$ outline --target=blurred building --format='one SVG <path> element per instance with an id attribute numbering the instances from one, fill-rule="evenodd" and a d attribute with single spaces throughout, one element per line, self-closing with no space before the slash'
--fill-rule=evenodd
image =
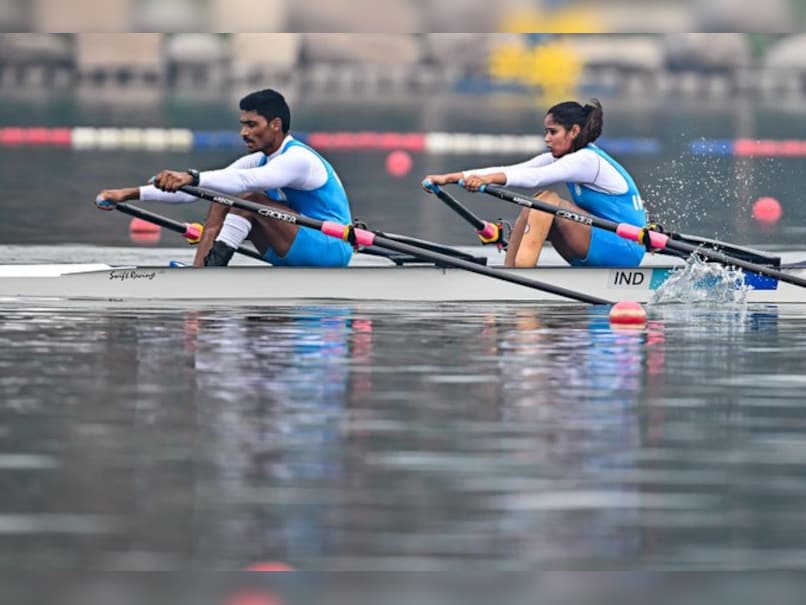
<path id="1" fill-rule="evenodd" d="M 500 0 L 495 3 L 481 3 L 476 0 L 387 0 L 379 10 L 367 10 L 366 6 L 351 0 L 265 0 L 259 3 L 240 0 L 111 0 L 101 3 L 91 0 L 0 0 L 0 32 L 182 32 L 366 32 L 370 33 L 539 31 L 543 32 L 620 33 L 709 31 L 715 32 L 796 32 L 803 27 L 804 0 L 677 0 L 615 0 L 605 3 L 594 0 Z"/>
<path id="2" fill-rule="evenodd" d="M 595 34 L 449 33 L 409 34 L 344 33 L 247 33 L 213 34 L 188 31 L 168 33 L 0 33 L 0 91 L 64 89 L 101 90 L 109 87 L 159 91 L 179 91 L 194 95 L 218 95 L 235 89 L 273 86 L 312 94 L 377 95 L 445 91 L 479 94 L 498 92 L 554 93 L 623 97 L 658 95 L 703 98 L 721 98 L 739 94 L 777 97 L 806 95 L 806 38 L 797 34 L 679 34 Z M 148 0 L 138 0 L 136 17 L 145 25 L 172 21 L 174 12 Z M 235 13 L 248 11 L 246 0 L 230 0 Z"/>

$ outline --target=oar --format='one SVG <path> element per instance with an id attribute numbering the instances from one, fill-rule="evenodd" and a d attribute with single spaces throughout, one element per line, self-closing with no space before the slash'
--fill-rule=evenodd
<path id="1" fill-rule="evenodd" d="M 421 248 L 456 258 L 473 262 L 480 264 L 487 264 L 487 257 L 476 256 L 441 244 L 408 236 L 397 234 L 393 234 L 376 230 L 373 232 L 378 236 L 393 240 L 399 243 L 409 244 Z"/>
<path id="2" fill-rule="evenodd" d="M 688 243 L 695 246 L 706 246 L 712 249 L 719 251 L 732 257 L 741 259 L 749 262 L 761 264 L 767 266 L 780 267 L 781 263 L 781 257 L 762 251 L 718 240 L 693 235 L 674 232 L 667 232 L 659 226 L 654 230 L 666 234 L 673 239 Z M 685 253 L 669 250 L 664 250 L 660 252 L 675 256 L 686 256 Z"/>
<path id="3" fill-rule="evenodd" d="M 174 220 L 128 204 L 129 203 L 119 203 L 114 205 L 115 209 L 125 214 L 145 220 L 180 234 L 191 242 L 196 241 L 201 237 L 203 228 L 201 225 L 196 224 L 182 223 Z M 260 254 L 250 249 L 241 246 L 236 250 L 240 253 L 255 259 L 267 262 Z"/>
<path id="4" fill-rule="evenodd" d="M 609 301 L 506 272 L 413 245 L 394 240 L 375 232 L 330 221 L 323 221 L 217 192 L 206 188 L 187 185 L 180 188 L 182 191 L 198 198 L 226 206 L 240 208 L 276 220 L 317 230 L 324 234 L 350 243 L 354 245 L 369 246 L 375 245 L 392 250 L 422 258 L 432 262 L 465 270 L 582 302 L 593 304 L 613 304 Z"/>
<path id="5" fill-rule="evenodd" d="M 182 223 L 126 203 L 117 203 L 114 207 L 124 213 L 156 224 L 178 233 L 187 239 L 189 243 L 196 244 L 200 238 L 204 227 L 197 223 Z M 480 264 L 486 264 L 488 258 L 473 255 L 432 242 L 401 235 L 383 233 L 384 237 L 423 247 Z M 386 251 L 378 247 L 364 247 L 359 252 L 375 256 L 385 257 L 397 264 L 402 264 L 414 262 L 425 262 L 420 258 L 416 258 L 410 255 L 401 255 Z M 239 247 L 238 252 L 255 259 L 270 263 L 258 253 L 246 247 Z"/>
<path id="6" fill-rule="evenodd" d="M 688 255 L 695 254 L 722 264 L 736 267 L 798 286 L 806 287 L 806 279 L 769 267 L 737 258 L 707 247 L 699 246 L 675 239 L 673 234 L 667 234 L 624 223 L 618 223 L 605 219 L 571 211 L 546 203 L 538 199 L 524 196 L 494 185 L 482 185 L 481 191 L 498 198 L 527 208 L 552 214 L 559 218 L 595 227 L 613 232 L 626 239 L 638 242 L 643 245 L 649 244 L 649 248 L 660 250 L 672 250 Z"/>
<path id="7" fill-rule="evenodd" d="M 483 244 L 494 244 L 498 245 L 502 248 L 506 248 L 508 243 L 499 225 L 485 221 L 476 215 L 451 194 L 444 190 L 439 186 L 432 183 L 429 179 L 425 179 L 421 185 L 433 193 L 442 201 L 467 221 L 470 225 L 474 227 L 479 238 Z"/>

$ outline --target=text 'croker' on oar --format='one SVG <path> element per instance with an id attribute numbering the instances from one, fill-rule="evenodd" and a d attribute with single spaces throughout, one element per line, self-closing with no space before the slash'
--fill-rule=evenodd
<path id="1" fill-rule="evenodd" d="M 329 236 L 360 246 L 370 246 L 374 245 L 422 258 L 428 261 L 458 268 L 504 281 L 547 292 L 563 297 L 591 304 L 613 304 L 606 300 L 527 278 L 519 275 L 496 269 L 391 239 L 372 231 L 329 221 L 323 221 L 228 195 L 207 188 L 185 185 L 180 190 L 195 197 L 226 206 L 247 210 L 268 218 L 317 230 Z"/>
<path id="2" fill-rule="evenodd" d="M 500 199 L 527 208 L 552 214 L 559 218 L 572 221 L 613 232 L 626 239 L 637 242 L 651 250 L 672 250 L 689 255 L 695 254 L 704 258 L 729 266 L 737 267 L 750 272 L 770 277 L 781 281 L 806 288 L 806 280 L 780 270 L 744 260 L 704 246 L 695 245 L 675 239 L 672 234 L 658 232 L 646 227 L 640 227 L 624 223 L 620 223 L 558 207 L 535 198 L 530 198 L 494 185 L 483 185 L 479 190 Z"/>
<path id="3" fill-rule="evenodd" d="M 160 226 L 177 233 L 186 239 L 192 244 L 197 244 L 202 235 L 203 230 L 203 226 L 197 223 L 182 223 L 169 218 L 143 209 L 124 202 L 120 203 L 115 203 L 99 200 L 108 204 L 113 204 L 114 208 L 120 212 L 146 221 Z M 237 249 L 237 252 L 249 257 L 269 263 L 269 262 L 258 253 L 242 246 Z"/>
<path id="4" fill-rule="evenodd" d="M 422 183 L 423 187 L 437 196 L 437 197 L 474 227 L 478 236 L 482 243 L 486 245 L 491 244 L 497 245 L 501 248 L 506 248 L 508 244 L 504 235 L 503 230 L 500 225 L 483 220 L 472 212 L 451 194 L 443 189 L 439 186 L 432 183 L 429 179 L 425 179 Z"/>

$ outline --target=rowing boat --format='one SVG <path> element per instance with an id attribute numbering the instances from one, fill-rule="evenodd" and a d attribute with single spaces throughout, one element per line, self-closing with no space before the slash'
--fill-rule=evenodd
<path id="1" fill-rule="evenodd" d="M 100 264 L 0 265 L 0 299 L 45 299 L 120 301 L 182 301 L 237 304 L 278 304 L 291 301 L 343 300 L 348 301 L 445 302 L 506 302 L 563 303 L 574 302 L 562 296 L 458 269 L 426 264 L 397 265 L 385 259 L 366 259 L 357 254 L 358 259 L 347 268 L 295 268 L 248 265 L 201 269 L 163 266 L 115 266 Z M 606 300 L 630 300 L 646 303 L 673 272 L 686 264 L 681 259 L 649 254 L 641 266 L 633 268 L 583 268 L 566 266 L 548 249 L 548 263 L 532 269 L 496 269 L 509 274 L 518 275 Z M 777 304 L 806 303 L 806 289 L 765 276 L 746 272 L 744 278 L 748 291 L 745 298 L 747 302 Z M 806 268 L 793 266 L 804 254 L 784 252 L 782 269 L 795 276 L 806 277 Z"/>
<path id="2" fill-rule="evenodd" d="M 706 260 L 735 272 L 728 274 L 692 273 L 687 288 L 706 292 L 696 298 L 713 302 L 806 303 L 806 266 L 797 258 L 787 258 L 712 240 L 664 232 L 655 224 L 643 228 L 569 211 L 489 185 L 486 192 L 511 203 L 614 233 L 663 253 L 660 260 L 652 253 L 637 268 L 571 267 L 564 263 L 542 261 L 539 267 L 518 269 L 495 266 L 484 251 L 481 255 L 421 240 L 313 218 L 197 186 L 184 185 L 181 191 L 209 202 L 313 230 L 350 243 L 362 252 L 348 268 L 242 266 L 194 268 L 166 266 L 56 265 L 0 265 L 0 300 L 41 299 L 142 302 L 153 301 L 181 301 L 254 305 L 303 301 L 486 302 L 556 303 L 573 301 L 599 305 L 621 300 L 653 303 L 658 292 L 682 280 L 672 278 Z M 422 183 L 473 226 L 483 243 L 507 246 L 505 234 L 500 225 L 491 225 L 476 216 L 449 194 L 427 180 Z M 202 226 L 182 223 L 126 204 L 97 198 L 98 207 L 117 210 L 175 231 L 190 241 L 199 242 Z M 265 262 L 256 251 L 238 246 L 239 255 Z M 360 259 L 372 253 L 384 263 L 365 266 Z"/>

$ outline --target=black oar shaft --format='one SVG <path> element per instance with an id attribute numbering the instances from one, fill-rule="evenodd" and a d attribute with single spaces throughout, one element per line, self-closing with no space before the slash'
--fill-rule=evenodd
<path id="1" fill-rule="evenodd" d="M 437 197 L 453 210 L 456 212 L 477 230 L 481 230 L 485 228 L 486 222 L 479 218 L 462 204 L 453 196 L 439 187 L 437 187 L 434 192 Z"/>
<path id="2" fill-rule="evenodd" d="M 149 222 L 166 228 L 184 236 L 187 234 L 188 225 L 174 220 L 142 209 L 125 203 L 119 203 L 115 205 L 115 209 L 125 214 L 148 221 Z"/>
<path id="3" fill-rule="evenodd" d="M 440 187 L 431 183 L 427 178 L 422 184 L 433 193 L 442 201 L 475 228 L 477 233 L 484 244 L 496 243 L 505 248 L 508 244 L 499 226 L 485 221 L 476 215 L 451 194 Z"/>
<path id="4" fill-rule="evenodd" d="M 203 187 L 183 186 L 181 190 L 195 197 L 226 206 L 239 208 L 253 212 L 265 217 L 317 230 L 331 236 L 343 239 L 351 232 L 357 243 L 364 246 L 377 245 L 392 250 L 419 257 L 429 261 L 451 266 L 512 283 L 551 293 L 563 297 L 591 304 L 612 304 L 609 301 L 499 270 L 444 254 L 394 240 L 370 231 L 336 223 L 323 221 L 217 192 Z"/>
<path id="5" fill-rule="evenodd" d="M 798 286 L 806 287 L 806 279 L 779 270 L 743 260 L 706 247 L 698 246 L 677 240 L 666 234 L 650 230 L 645 231 L 639 227 L 622 223 L 618 223 L 602 218 L 575 212 L 552 205 L 535 198 L 530 198 L 494 185 L 485 185 L 482 191 L 502 200 L 535 210 L 539 210 L 556 216 L 556 217 L 599 228 L 613 232 L 625 238 L 642 243 L 641 238 L 648 237 L 651 248 L 675 250 L 687 254 L 696 254 L 716 262 L 736 267 Z"/>
<path id="6" fill-rule="evenodd" d="M 801 278 L 774 268 L 764 266 L 731 256 L 718 251 L 678 241 L 670 238 L 666 242 L 665 247 L 674 250 L 689 254 L 697 254 L 719 263 L 740 268 L 747 271 L 763 275 L 788 283 L 802 287 L 806 287 L 806 279 Z"/>
<path id="7" fill-rule="evenodd" d="M 161 215 L 131 205 L 127 203 L 115 204 L 115 209 L 125 214 L 150 222 L 180 234 L 181 235 L 187 237 L 191 235 L 188 230 L 189 226 L 187 223 L 182 223 Z M 266 262 L 269 262 L 258 253 L 242 246 L 237 249 L 239 253 L 249 257 Z"/>
<path id="8" fill-rule="evenodd" d="M 610 220 L 578 213 L 567 210 L 545 202 L 537 198 L 532 198 L 518 194 L 497 186 L 491 185 L 485 185 L 481 191 L 508 202 L 516 204 L 529 209 L 538 210 L 551 214 L 561 218 L 611 231 L 616 232 L 619 224 Z"/>

